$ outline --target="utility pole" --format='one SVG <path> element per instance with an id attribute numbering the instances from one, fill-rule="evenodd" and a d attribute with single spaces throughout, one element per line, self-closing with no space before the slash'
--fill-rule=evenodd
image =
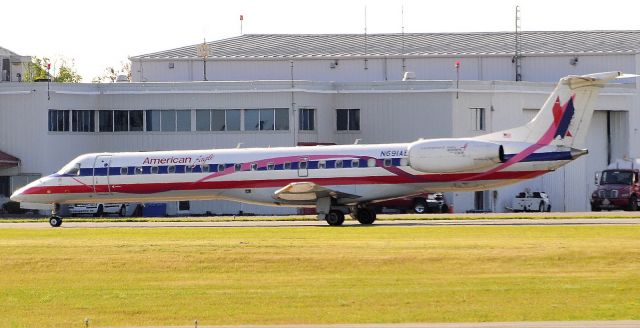
<path id="1" fill-rule="evenodd" d="M 206 44 L 206 39 L 204 39 L 202 44 L 197 47 L 197 56 L 203 58 L 203 71 L 204 81 L 208 81 L 207 78 L 207 71 L 206 67 L 207 59 L 209 55 L 209 48 L 207 42 Z"/>
<path id="2" fill-rule="evenodd" d="M 522 81 L 521 64 L 521 28 L 520 9 L 519 5 L 516 6 L 515 19 L 515 53 L 513 61 L 515 65 L 515 81 Z"/>

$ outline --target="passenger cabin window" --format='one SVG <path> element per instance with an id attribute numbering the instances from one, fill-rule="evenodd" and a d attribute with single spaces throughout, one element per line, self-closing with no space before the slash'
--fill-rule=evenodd
<path id="1" fill-rule="evenodd" d="M 354 168 L 360 167 L 359 166 L 359 160 L 355 159 L 353 160 L 352 161 L 351 167 L 352 166 Z"/>
<path id="2" fill-rule="evenodd" d="M 326 167 L 326 161 L 322 160 L 318 162 L 318 168 L 321 169 L 325 169 Z"/>
<path id="3" fill-rule="evenodd" d="M 193 169 L 193 166 L 189 165 L 186 165 L 185 168 L 185 173 L 191 173 Z"/>
<path id="4" fill-rule="evenodd" d="M 267 170 L 273 170 L 275 165 L 273 164 L 275 163 L 268 163 L 267 166 Z"/>
<path id="5" fill-rule="evenodd" d="M 135 169 L 135 173 L 136 175 L 143 174 L 143 168 L 141 167 L 136 167 Z"/>
<path id="6" fill-rule="evenodd" d="M 176 169 L 177 168 L 173 165 L 171 165 L 167 167 L 167 173 L 171 174 L 174 173 L 175 173 Z"/>
<path id="7" fill-rule="evenodd" d="M 343 166 L 343 160 L 336 160 L 335 165 L 336 168 L 342 168 Z"/>
<path id="8" fill-rule="evenodd" d="M 151 174 L 158 174 L 159 170 L 158 166 L 152 166 L 151 169 Z"/>
<path id="9" fill-rule="evenodd" d="M 285 170 L 287 170 L 291 169 L 291 163 L 289 162 L 285 162 L 283 166 Z"/>
<path id="10" fill-rule="evenodd" d="M 392 159 L 384 159 L 383 165 L 386 167 L 388 167 L 392 165 Z"/>
<path id="11" fill-rule="evenodd" d="M 225 165 L 223 164 L 218 164 L 217 171 L 219 172 L 223 172 L 225 169 Z"/>
<path id="12" fill-rule="evenodd" d="M 251 163 L 251 171 L 254 171 L 258 169 L 258 167 L 257 163 Z"/>
<path id="13" fill-rule="evenodd" d="M 299 169 L 307 169 L 307 163 L 309 162 L 305 161 L 300 161 L 299 164 Z"/>
<path id="14" fill-rule="evenodd" d="M 120 170 L 120 174 L 123 175 L 127 175 L 128 173 L 128 168 L 126 167 L 121 167 Z"/>
<path id="15" fill-rule="evenodd" d="M 241 164 L 237 163 L 239 164 L 236 164 L 234 165 L 235 169 L 235 171 L 241 171 Z"/>
<path id="16" fill-rule="evenodd" d="M 205 173 L 208 172 L 209 172 L 209 166 L 208 164 L 205 164 L 201 165 L 201 172 Z"/>

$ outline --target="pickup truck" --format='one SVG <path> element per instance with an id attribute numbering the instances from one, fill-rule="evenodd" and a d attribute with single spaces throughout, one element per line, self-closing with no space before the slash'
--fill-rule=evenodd
<path id="1" fill-rule="evenodd" d="M 521 192 L 517 194 L 513 200 L 511 209 L 515 212 L 551 212 L 551 205 L 548 196 L 545 192 Z"/>
<path id="2" fill-rule="evenodd" d="M 122 217 L 126 215 L 127 209 L 127 204 L 121 203 L 85 203 L 81 204 L 73 204 L 69 206 L 69 213 L 73 216 L 84 214 L 90 214 L 96 217 L 101 216 L 105 214 L 117 214 Z"/>

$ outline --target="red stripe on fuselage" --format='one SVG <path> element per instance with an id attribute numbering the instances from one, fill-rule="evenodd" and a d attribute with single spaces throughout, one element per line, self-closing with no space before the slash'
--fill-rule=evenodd
<path id="1" fill-rule="evenodd" d="M 477 173 L 443 174 L 388 176 L 349 177 L 329 178 L 309 178 L 302 177 L 294 179 L 281 179 L 233 181 L 205 181 L 161 183 L 141 183 L 105 185 L 95 185 L 96 192 L 103 193 L 111 192 L 137 194 L 151 194 L 169 191 L 200 190 L 218 190 L 244 188 L 279 188 L 294 182 L 312 182 L 322 186 L 333 185 L 351 185 L 384 184 L 431 183 L 440 183 L 464 181 L 497 180 L 528 179 L 547 173 L 546 169 L 536 171 L 517 171 L 495 172 L 480 179 Z M 24 194 L 72 194 L 87 193 L 87 185 L 67 185 L 63 186 L 43 186 L 33 187 L 24 191 Z"/>

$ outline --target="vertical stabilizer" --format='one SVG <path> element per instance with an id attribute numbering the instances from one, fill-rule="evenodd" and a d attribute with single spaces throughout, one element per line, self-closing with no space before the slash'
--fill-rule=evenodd
<path id="1" fill-rule="evenodd" d="M 572 148 L 584 148 L 588 129 L 593 115 L 594 106 L 601 88 L 611 80 L 621 76 L 622 72 L 606 72 L 580 76 L 569 76 L 562 78 L 537 115 L 524 126 L 487 135 L 478 137 L 480 139 L 499 141 L 522 141 L 533 144 L 566 146 Z"/>

